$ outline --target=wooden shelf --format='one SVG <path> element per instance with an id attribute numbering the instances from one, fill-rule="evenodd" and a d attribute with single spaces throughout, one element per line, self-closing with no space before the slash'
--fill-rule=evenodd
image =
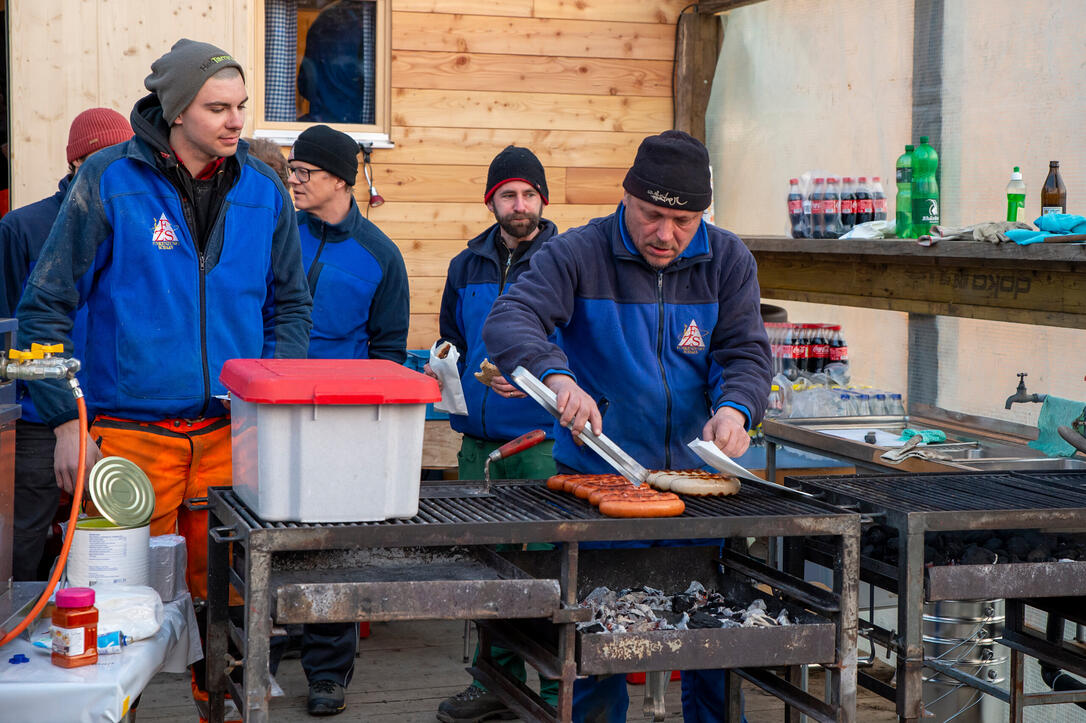
<path id="1" fill-rule="evenodd" d="M 908 239 L 850 240 L 774 237 L 746 237 L 744 241 L 758 262 L 762 298 L 787 300 L 1075 328 L 1086 328 L 1086 244 L 1036 244 L 1028 246 L 960 241 L 942 241 L 928 248 Z"/>

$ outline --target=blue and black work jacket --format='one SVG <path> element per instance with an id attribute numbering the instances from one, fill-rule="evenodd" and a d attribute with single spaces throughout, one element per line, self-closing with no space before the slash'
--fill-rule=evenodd
<path id="1" fill-rule="evenodd" d="M 409 289 L 405 265 L 399 249 L 377 226 L 362 216 L 353 197 L 347 217 L 338 224 L 329 224 L 304 210 L 296 212 L 304 263 L 313 300 L 312 329 L 308 353 L 310 358 L 341 359 L 387 359 L 402 365 L 406 358 L 406 344 L 409 322 Z"/>
<path id="2" fill-rule="evenodd" d="M 183 194 L 176 179 L 183 170 L 168 143 L 168 131 L 154 94 L 139 101 L 131 115 L 135 138 L 92 154 L 76 173 L 18 307 L 20 345 L 61 343 L 71 349 L 72 311 L 87 305 L 87 346 L 84 354 L 85 390 L 89 411 L 142 421 L 223 415 L 226 409 L 216 396 L 226 391 L 219 379 L 223 363 L 230 358 L 305 357 L 308 344 L 311 302 L 304 274 L 294 209 L 284 185 L 269 166 L 247 154 L 247 144 L 240 140 L 236 154 L 223 160 L 224 184 L 207 187 L 186 179 L 193 193 Z M 33 381 L 30 389 L 42 419 L 53 427 L 75 417 L 75 401 L 65 385 Z"/>
<path id="3" fill-rule="evenodd" d="M 556 234 L 556 226 L 551 222 L 542 218 L 537 236 L 530 241 L 524 251 L 502 254 L 497 246 L 502 243 L 499 224 L 495 224 L 468 242 L 468 247 L 457 255 L 450 263 L 440 311 L 440 333 L 443 340 L 451 342 L 460 352 L 459 369 L 468 415 L 449 415 L 453 430 L 478 438 L 503 443 L 534 429 L 543 428 L 552 438 L 553 417 L 531 398 L 506 399 L 473 377 L 488 354 L 481 335 L 483 324 L 496 300 L 528 269 L 532 258 L 544 244 Z"/>
<path id="4" fill-rule="evenodd" d="M 760 315 L 760 295 L 754 258 L 736 235 L 703 222 L 682 255 L 660 271 L 645 262 L 626 231 L 622 204 L 615 213 L 557 236 L 535 254 L 530 268 L 507 293 L 497 300 L 482 333 L 485 342 L 501 370 L 522 365 L 541 379 L 556 372 L 571 375 L 604 411 L 603 432 L 648 469 L 696 469 L 704 464 L 686 445 L 700 436 L 705 423 L 722 405 L 741 410 L 751 426 L 759 423 L 764 412 L 771 375 L 769 344 Z M 585 473 L 612 472 L 606 462 L 589 449 L 575 445 L 568 430 L 556 426 L 555 462 Z"/>

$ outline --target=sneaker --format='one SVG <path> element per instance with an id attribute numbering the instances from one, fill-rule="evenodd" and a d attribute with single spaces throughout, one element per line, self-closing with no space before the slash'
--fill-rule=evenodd
<path id="1" fill-rule="evenodd" d="M 443 723 L 477 723 L 490 719 L 513 720 L 517 715 L 507 707 L 496 695 L 473 684 L 463 691 L 442 701 L 436 715 L 437 719 Z"/>
<path id="2" fill-rule="evenodd" d="M 335 715 L 345 710 L 345 687 L 331 680 L 318 680 L 309 685 L 307 701 L 307 710 L 310 715 L 318 716 Z"/>

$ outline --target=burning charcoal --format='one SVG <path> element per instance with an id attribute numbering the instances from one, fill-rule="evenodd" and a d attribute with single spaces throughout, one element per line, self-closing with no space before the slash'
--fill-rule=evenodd
<path id="1" fill-rule="evenodd" d="M 584 603 L 593 607 L 598 607 L 613 606 L 616 599 L 615 593 L 606 587 L 597 587 L 584 599 Z"/>
<path id="2" fill-rule="evenodd" d="M 699 611 L 689 616 L 688 627 L 692 629 L 719 628 L 724 626 L 724 623 L 716 617 L 706 612 Z"/>
<path id="3" fill-rule="evenodd" d="M 661 610 L 655 610 L 658 619 L 662 622 L 661 628 L 668 628 L 675 627 L 682 619 L 683 621 L 684 614 Z"/>
<path id="4" fill-rule="evenodd" d="M 993 536 L 984 541 L 983 546 L 987 549 L 994 551 L 998 551 L 1003 548 L 1003 541 L 998 537 Z"/>
<path id="5" fill-rule="evenodd" d="M 961 564 L 968 565 L 974 565 L 991 564 L 996 562 L 998 555 L 993 551 L 985 547 L 980 547 L 974 544 L 969 546 L 962 555 L 961 560 Z"/>
<path id="6" fill-rule="evenodd" d="M 790 618 L 786 609 L 782 609 L 781 613 L 775 618 L 778 625 L 786 626 L 791 624 Z"/>
<path id="7" fill-rule="evenodd" d="M 578 629 L 584 633 L 603 633 L 607 631 L 604 626 L 598 622 L 593 622 L 588 624 L 582 623 L 578 624 Z"/>
<path id="8" fill-rule="evenodd" d="M 1043 545 L 1031 549 L 1026 558 L 1026 562 L 1043 562 L 1051 560 L 1051 555 L 1049 549 Z"/>

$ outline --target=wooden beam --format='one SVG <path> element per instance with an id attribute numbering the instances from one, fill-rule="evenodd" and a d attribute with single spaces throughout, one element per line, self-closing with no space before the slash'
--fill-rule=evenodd
<path id="1" fill-rule="evenodd" d="M 705 116 L 712 87 L 722 37 L 721 20 L 713 15 L 697 13 L 685 13 L 679 17 L 676 56 L 675 81 L 675 128 L 689 133 L 704 143 L 706 139 Z"/>
<path id="2" fill-rule="evenodd" d="M 765 1 L 763 0 L 706 0 L 708 1 L 698 2 L 695 8 L 696 13 L 710 15 L 725 12 Z"/>

